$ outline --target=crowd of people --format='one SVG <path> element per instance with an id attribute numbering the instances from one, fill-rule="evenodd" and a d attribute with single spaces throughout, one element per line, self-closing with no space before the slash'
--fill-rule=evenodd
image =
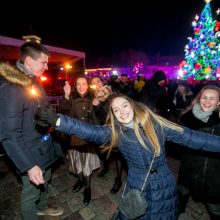
<path id="1" fill-rule="evenodd" d="M 178 80 L 169 81 L 164 72 L 158 69 L 148 81 L 142 75 L 131 81 L 125 73 L 118 77 L 112 76 L 109 80 L 105 80 L 98 76 L 88 79 L 84 76 L 79 76 L 72 86 L 66 80 L 63 90 L 63 96 L 59 104 L 59 112 L 53 112 L 42 85 L 37 80 L 48 67 L 49 51 L 41 44 L 33 42 L 27 42 L 20 47 L 20 55 L 15 67 L 4 63 L 0 63 L 0 88 L 1 96 L 0 103 L 1 107 L 0 112 L 0 141 L 6 153 L 14 164 L 23 184 L 20 201 L 23 220 L 38 219 L 38 215 L 62 215 L 64 209 L 60 207 L 47 207 L 47 193 L 48 183 L 51 178 L 51 167 L 61 157 L 66 156 L 68 163 L 68 172 L 77 177 L 77 181 L 73 183 L 72 192 L 76 193 L 84 187 L 83 205 L 88 205 L 91 200 L 91 184 L 93 171 L 99 169 L 99 175 L 101 179 L 109 170 L 109 158 L 115 162 L 115 181 L 110 191 L 114 194 L 118 192 L 122 185 L 122 168 L 127 172 L 127 183 L 124 190 L 124 194 L 131 189 L 139 189 L 143 183 L 147 171 L 152 163 L 148 178 L 143 193 L 149 204 L 145 214 L 135 219 L 143 220 L 174 220 L 184 212 L 189 198 L 205 204 L 212 220 L 220 219 L 220 197 L 218 187 L 220 183 L 220 177 L 217 172 L 220 165 L 219 151 L 220 135 L 219 111 L 220 97 L 220 88 L 216 82 L 207 82 L 197 85 Z M 179 173 L 177 183 L 166 162 L 166 145 L 167 141 L 183 146 Z M 68 138 L 65 146 L 67 154 L 63 154 L 62 143 L 59 139 L 58 132 L 66 133 Z M 114 218 L 123 220 L 128 219 L 120 210 Z"/>

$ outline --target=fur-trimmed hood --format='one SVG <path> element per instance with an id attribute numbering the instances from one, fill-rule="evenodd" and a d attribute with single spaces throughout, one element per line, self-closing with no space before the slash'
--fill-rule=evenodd
<path id="1" fill-rule="evenodd" d="M 24 87 L 28 86 L 32 84 L 32 79 L 29 77 L 27 75 L 16 68 L 10 65 L 4 63 L 0 63 L 0 77 L 1 77 L 5 80 L 13 84 L 17 84 Z"/>

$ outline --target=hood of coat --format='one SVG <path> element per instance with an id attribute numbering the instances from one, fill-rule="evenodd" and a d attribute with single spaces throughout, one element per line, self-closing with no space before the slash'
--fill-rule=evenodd
<path id="1" fill-rule="evenodd" d="M 19 85 L 24 87 L 28 86 L 32 84 L 32 79 L 29 77 L 27 75 L 16 68 L 8 64 L 4 63 L 0 63 L 0 78 L 3 78 L 0 81 L 8 81 L 10 83 Z"/>
<path id="2" fill-rule="evenodd" d="M 156 83 L 162 80 L 166 80 L 166 74 L 162 71 L 159 70 L 155 72 L 151 79 L 153 81 Z"/>

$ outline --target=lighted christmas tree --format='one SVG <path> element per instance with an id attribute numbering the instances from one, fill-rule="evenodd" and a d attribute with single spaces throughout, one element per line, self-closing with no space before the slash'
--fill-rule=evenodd
<path id="1" fill-rule="evenodd" d="M 210 0 L 206 0 L 206 5 L 200 16 L 196 15 L 195 19 L 192 23 L 194 30 L 194 38 L 188 37 L 189 41 L 185 48 L 185 60 L 181 62 L 180 67 L 180 75 L 184 81 L 189 78 L 196 80 L 208 79 L 212 80 L 216 80 L 216 75 L 217 63 L 219 59 L 220 55 L 220 42 L 219 38 L 215 36 L 215 28 L 216 22 L 212 18 L 212 14 L 210 4 Z"/>

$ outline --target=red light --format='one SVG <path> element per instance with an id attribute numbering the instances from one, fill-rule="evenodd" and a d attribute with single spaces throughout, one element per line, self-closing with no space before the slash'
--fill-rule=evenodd
<path id="1" fill-rule="evenodd" d="M 40 77 L 41 82 L 47 81 L 47 77 L 43 76 Z"/>

